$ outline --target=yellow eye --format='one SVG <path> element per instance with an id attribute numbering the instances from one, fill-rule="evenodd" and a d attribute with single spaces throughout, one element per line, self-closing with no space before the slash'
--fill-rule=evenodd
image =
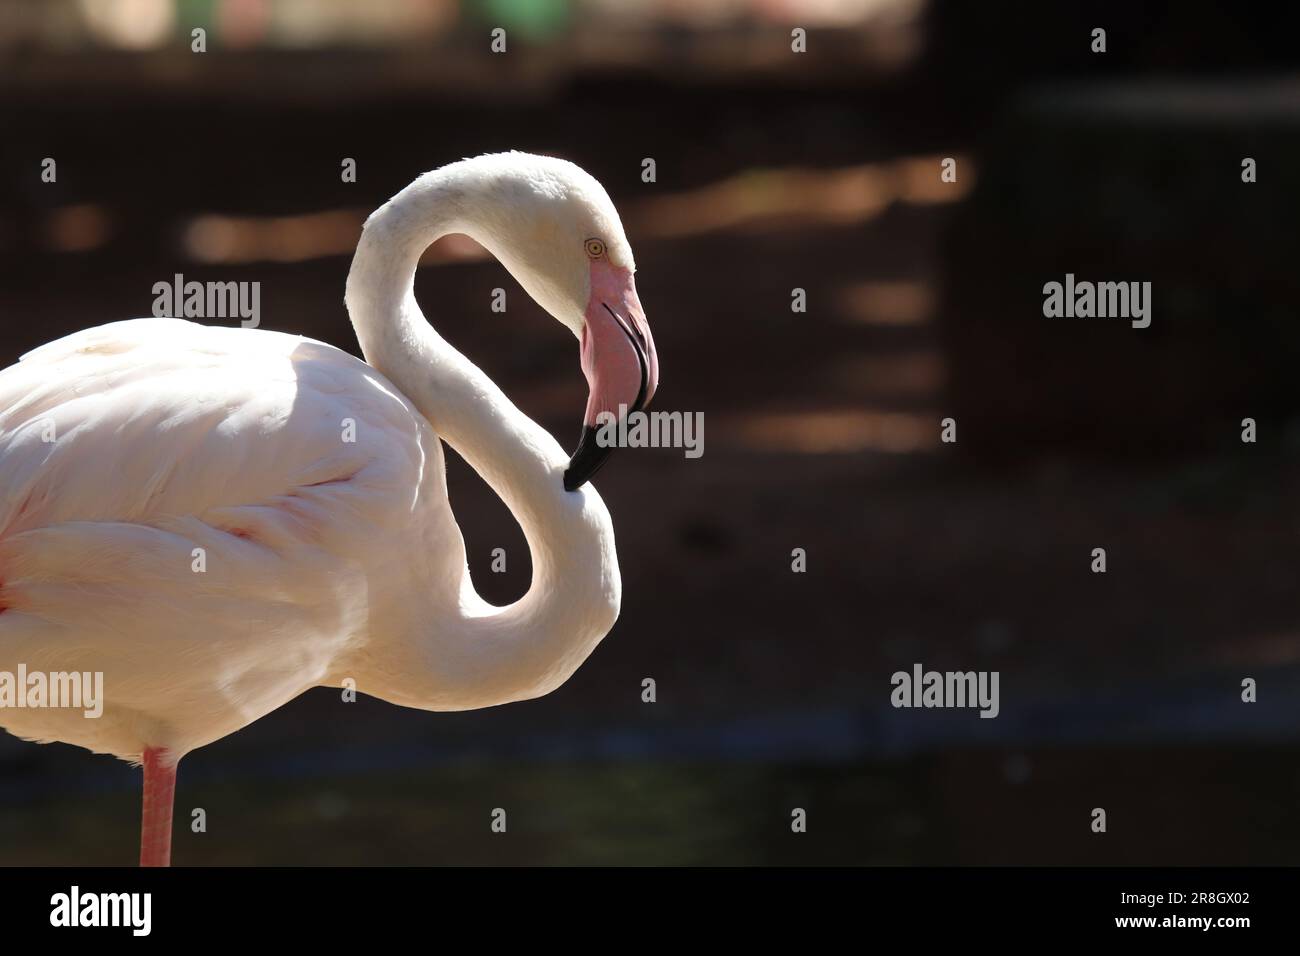
<path id="1" fill-rule="evenodd" d="M 585 247 L 588 256 L 593 259 L 600 259 L 605 253 L 605 245 L 603 241 L 597 238 L 586 239 Z"/>

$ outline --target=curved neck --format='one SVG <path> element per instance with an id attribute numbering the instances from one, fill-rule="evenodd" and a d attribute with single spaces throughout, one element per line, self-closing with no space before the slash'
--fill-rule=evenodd
<path id="1" fill-rule="evenodd" d="M 418 179 L 372 215 L 363 230 L 347 281 L 346 304 L 366 360 L 394 383 L 428 421 L 435 432 L 458 452 L 503 500 L 523 530 L 532 558 L 533 578 L 526 596 L 504 608 L 492 607 L 479 598 L 464 570 L 458 619 L 412 622 L 438 634 L 425 642 L 428 658 L 390 698 L 399 703 L 433 709 L 463 709 L 540 696 L 565 681 L 609 630 L 618 614 L 620 583 L 610 518 L 598 494 L 589 485 L 572 494 L 564 490 L 562 477 L 569 458 L 551 435 L 518 410 L 491 380 L 429 325 L 415 300 L 413 283 L 420 256 L 435 239 L 455 231 L 477 238 L 473 198 L 461 181 L 433 172 Z"/>

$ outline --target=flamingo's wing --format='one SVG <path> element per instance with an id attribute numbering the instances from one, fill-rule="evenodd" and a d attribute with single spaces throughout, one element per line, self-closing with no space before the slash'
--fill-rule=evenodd
<path id="1" fill-rule="evenodd" d="M 0 373 L 0 672 L 103 671 L 105 714 L 95 719 L 74 711 L 0 709 L 0 726 L 27 737 L 62 740 L 132 759 L 144 742 L 190 750 L 248 723 L 321 680 L 344 644 L 364 632 L 376 574 L 366 560 L 386 544 L 400 549 L 421 495 L 445 491 L 440 447 L 424 420 L 381 374 L 338 349 L 299 337 L 157 319 L 114 323 L 51 342 Z"/>

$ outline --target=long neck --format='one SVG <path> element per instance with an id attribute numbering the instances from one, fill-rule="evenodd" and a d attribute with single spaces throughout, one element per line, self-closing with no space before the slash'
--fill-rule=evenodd
<path id="1" fill-rule="evenodd" d="M 477 234 L 473 198 L 458 181 L 432 172 L 409 186 L 372 216 L 365 227 L 348 277 L 346 302 L 366 360 L 399 387 L 441 438 L 448 442 L 500 496 L 522 528 L 531 554 L 533 574 L 528 592 L 516 603 L 498 609 L 481 600 L 464 572 L 459 609 L 439 608 L 442 616 L 454 612 L 457 619 L 419 622 L 417 626 L 438 631 L 412 673 L 393 675 L 389 698 L 399 703 L 433 709 L 464 709 L 539 696 L 562 684 L 610 629 L 619 610 L 620 582 L 610 518 L 596 491 L 588 486 L 575 493 L 565 492 L 561 478 L 568 458 L 552 436 L 518 410 L 482 371 L 441 337 L 426 320 L 414 298 L 413 281 L 420 256 L 432 241 L 449 232 Z"/>

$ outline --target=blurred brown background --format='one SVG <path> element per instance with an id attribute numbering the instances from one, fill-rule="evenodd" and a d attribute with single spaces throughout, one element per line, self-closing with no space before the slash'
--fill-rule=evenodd
<path id="1" fill-rule="evenodd" d="M 687 461 L 679 449 L 622 451 L 599 477 L 619 538 L 625 597 L 619 625 L 569 683 L 544 700 L 466 714 L 426 714 L 320 689 L 183 762 L 177 798 L 177 863 L 1296 863 L 1300 858 L 1297 480 L 1300 470 L 1292 219 L 1300 201 L 1300 88 L 1289 14 L 1208 3 L 971 4 L 948 0 L 382 0 L 369 4 L 304 0 L 7 0 L 0 20 L 0 360 L 82 327 L 150 313 L 155 281 L 259 280 L 263 325 L 356 349 L 341 295 L 363 217 L 422 171 L 474 153 L 514 148 L 571 158 L 603 181 L 624 216 L 664 371 L 656 408 L 705 412 L 705 456 Z M 471 244 L 448 238 L 431 250 L 416 289 L 432 322 L 564 443 L 575 438 L 586 393 L 573 341 Z M 0 864 L 130 863 L 136 853 L 139 773 L 107 757 L 0 737 Z M 525 544 L 511 517 L 463 462 L 450 456 L 450 490 L 480 592 L 497 603 L 520 596 L 530 579 Z M 889 675 L 920 661 L 926 668 L 999 670 L 1002 715 L 891 709 Z M 1153 282 L 1153 324 L 1043 318 L 1041 285 L 1070 271 L 1081 279 Z M 508 809 L 509 836 L 488 832 L 492 807 Z M 958 444 L 939 444 L 939 420 L 957 419 Z M 507 29 L 508 54 L 489 53 L 489 30 Z M 1092 807 L 1108 809 L 1109 833 L 1089 832 Z M 1109 573 L 1089 573 L 1092 548 L 1107 548 Z M 789 832 L 794 806 L 809 810 L 808 834 Z M 207 810 L 208 833 L 188 832 L 191 807 Z M 1258 444 L 1239 441 L 1244 416 L 1259 420 Z M 939 182 L 941 158 L 957 158 L 958 182 Z M 808 53 L 791 53 L 791 28 L 808 29 Z M 1245 676 L 1259 681 L 1259 703 L 1240 703 Z M 494 547 L 508 550 L 508 574 L 490 573 Z M 509 312 L 490 311 L 493 287 L 508 289 Z M 807 549 L 808 573 L 790 573 L 793 547 Z M 1092 28 L 1107 29 L 1107 53 L 1090 53 Z M 342 158 L 357 159 L 358 182 L 340 182 Z M 208 53 L 190 52 L 192 28 L 206 29 Z M 39 181 L 45 156 L 57 159 L 57 184 Z M 658 703 L 641 703 L 642 678 L 657 680 Z M 1259 182 L 1240 181 L 1245 156 L 1258 160 Z M 790 311 L 793 288 L 807 290 L 808 312 Z M 657 182 L 641 182 L 642 158 L 656 159 Z"/>

